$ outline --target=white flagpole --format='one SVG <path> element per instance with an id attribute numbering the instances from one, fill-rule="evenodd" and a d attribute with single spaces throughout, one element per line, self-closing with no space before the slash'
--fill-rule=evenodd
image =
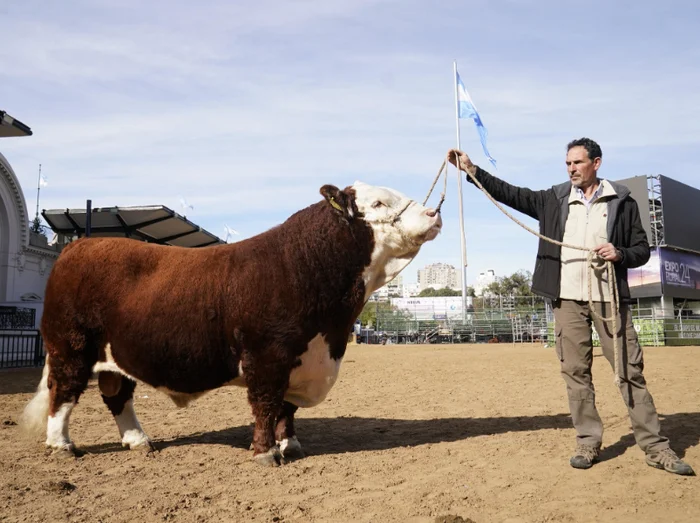
<path id="1" fill-rule="evenodd" d="M 39 174 L 37 190 L 37 197 L 36 210 L 35 219 L 37 219 L 39 214 L 39 202 L 40 198 L 41 178 L 41 164 L 39 164 Z"/>
<path id="2" fill-rule="evenodd" d="M 466 235 L 464 225 L 463 206 L 462 183 L 462 174 L 459 168 L 457 168 L 458 190 L 459 216 L 461 238 L 461 259 L 462 293 L 462 318 L 464 323 L 466 318 L 467 306 L 467 281 L 466 283 L 467 274 Z M 455 109 L 456 121 L 457 149 L 461 149 L 460 129 L 459 118 L 459 107 L 457 81 L 457 67 L 455 59 L 454 64 L 454 80 L 453 80 L 455 92 Z"/>

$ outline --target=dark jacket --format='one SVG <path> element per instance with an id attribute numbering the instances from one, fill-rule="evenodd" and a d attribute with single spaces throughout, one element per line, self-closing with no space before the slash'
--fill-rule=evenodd
<path id="1" fill-rule="evenodd" d="M 545 190 L 534 191 L 509 184 L 491 175 L 482 169 L 477 167 L 476 177 L 487 192 L 500 202 L 539 221 L 539 230 L 541 234 L 555 240 L 562 241 L 569 210 L 568 201 L 571 189 L 571 182 L 562 183 Z M 631 298 L 627 281 L 627 269 L 638 267 L 646 263 L 651 255 L 646 233 L 642 226 L 637 203 L 631 197 L 628 187 L 608 181 L 614 189 L 617 195 L 608 201 L 607 235 L 610 242 L 622 252 L 622 259 L 615 263 L 615 269 L 620 299 L 627 301 Z M 536 262 L 532 280 L 532 289 L 534 293 L 553 300 L 559 297 L 560 290 L 561 262 L 561 247 L 540 239 Z M 471 177 L 467 174 L 466 179 L 473 184 Z"/>

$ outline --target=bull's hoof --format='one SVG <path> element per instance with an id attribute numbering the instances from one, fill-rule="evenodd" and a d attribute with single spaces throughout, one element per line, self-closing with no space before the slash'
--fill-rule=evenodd
<path id="1" fill-rule="evenodd" d="M 54 445 L 46 445 L 46 454 L 56 459 L 71 459 L 79 457 L 83 454 L 75 448 L 73 443 L 65 444 L 53 446 Z"/>
<path id="2" fill-rule="evenodd" d="M 274 446 L 268 452 L 261 453 L 254 455 L 254 459 L 256 463 L 262 466 L 271 467 L 276 467 L 283 463 L 283 457 L 278 446 Z"/>
<path id="3" fill-rule="evenodd" d="M 122 442 L 122 446 L 130 449 L 130 450 L 139 452 L 150 456 L 156 453 L 157 449 L 149 439 L 144 440 L 139 442 L 129 443 Z"/>
<path id="4" fill-rule="evenodd" d="M 294 437 L 284 439 L 278 443 L 284 460 L 288 461 L 292 461 L 298 459 L 304 458 L 305 455 L 299 442 L 296 436 L 292 436 Z"/>
<path id="5" fill-rule="evenodd" d="M 122 447 L 128 448 L 132 450 L 136 450 L 148 452 L 153 452 L 155 449 L 147 435 L 141 429 L 129 429 L 122 436 Z"/>

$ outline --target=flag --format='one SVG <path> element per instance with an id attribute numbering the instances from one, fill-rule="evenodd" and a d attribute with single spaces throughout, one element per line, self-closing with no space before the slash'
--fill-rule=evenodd
<path id="1" fill-rule="evenodd" d="M 460 78 L 459 73 L 456 74 L 457 86 L 458 112 L 458 118 L 466 118 L 471 119 L 475 122 L 483 150 L 486 156 L 493 166 L 496 167 L 496 161 L 489 153 L 486 145 L 487 135 L 487 130 L 484 125 L 469 94 Z"/>
<path id="2" fill-rule="evenodd" d="M 40 177 L 39 184 L 42 188 L 47 186 L 48 184 L 47 180 L 44 174 L 42 173 L 41 172 Z"/>
<path id="3" fill-rule="evenodd" d="M 237 231 L 231 228 L 226 224 L 224 226 L 225 237 L 224 240 L 228 244 L 229 240 L 234 234 L 236 235 L 240 234 Z"/>
<path id="4" fill-rule="evenodd" d="M 183 212 L 187 212 L 187 209 L 193 210 L 194 209 L 193 205 L 189 204 L 185 198 L 184 197 L 180 197 L 180 204 L 183 209 Z"/>

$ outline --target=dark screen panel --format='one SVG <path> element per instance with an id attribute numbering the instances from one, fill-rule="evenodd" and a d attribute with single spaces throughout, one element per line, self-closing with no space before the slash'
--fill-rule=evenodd
<path id="1" fill-rule="evenodd" d="M 660 179 L 664 228 L 664 238 L 667 246 L 700 252 L 700 190 L 662 175 Z"/>
<path id="2" fill-rule="evenodd" d="M 616 183 L 626 186 L 631 192 L 631 196 L 637 203 L 639 208 L 640 216 L 643 227 L 647 234 L 648 243 L 652 244 L 652 238 L 650 218 L 650 212 L 647 179 L 647 175 L 641 175 L 616 181 Z"/>

